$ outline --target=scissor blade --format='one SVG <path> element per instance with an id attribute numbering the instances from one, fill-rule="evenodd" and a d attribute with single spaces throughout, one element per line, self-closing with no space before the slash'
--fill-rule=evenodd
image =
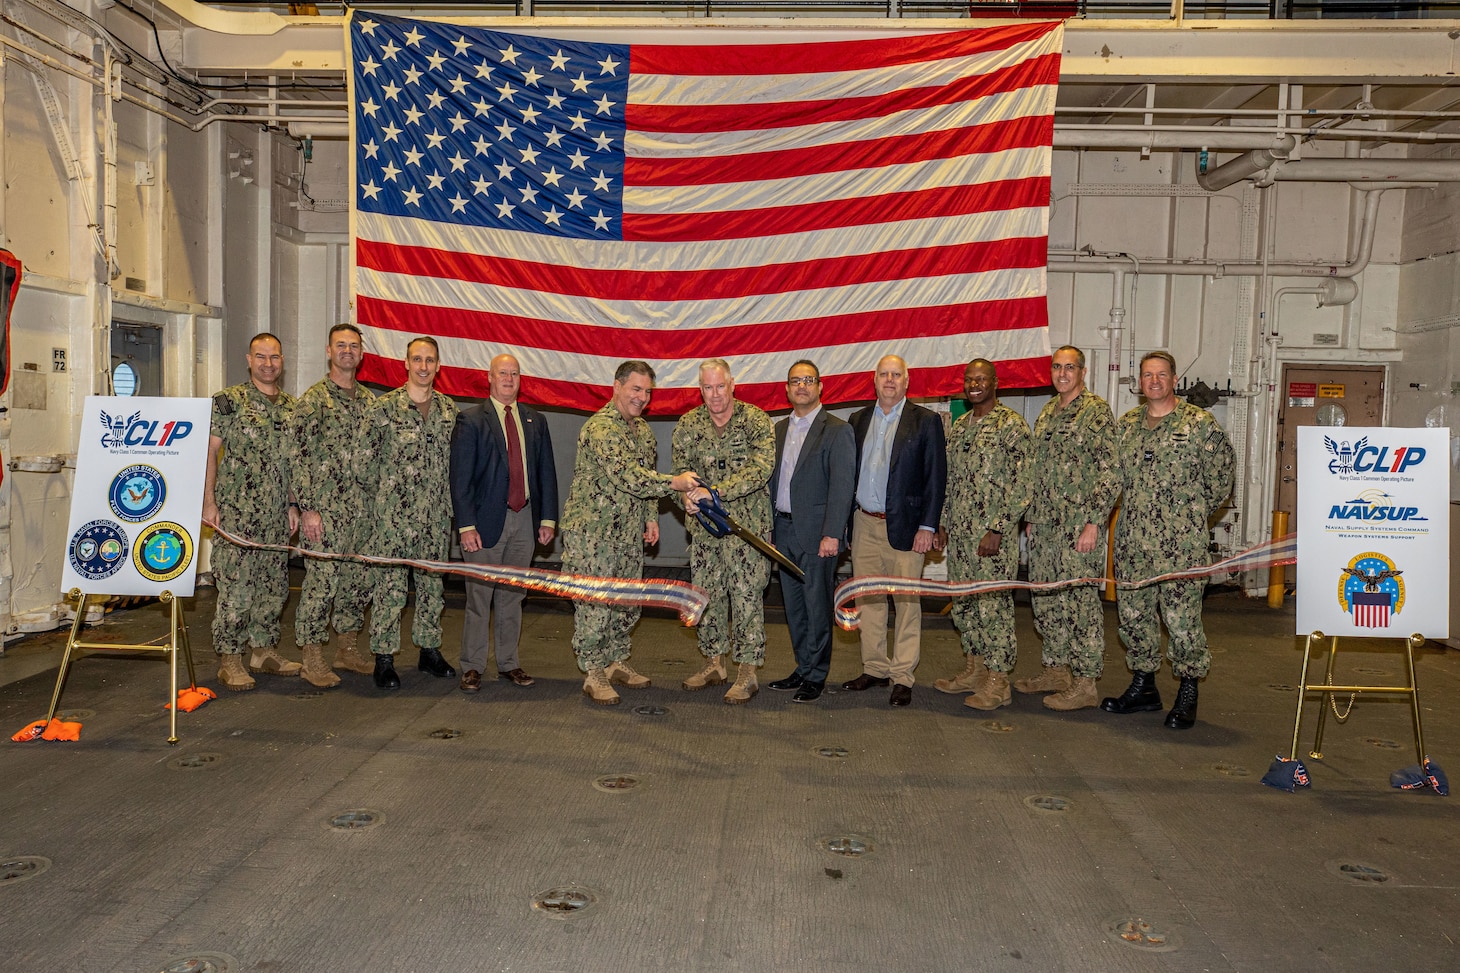
<path id="1" fill-rule="evenodd" d="M 726 518 L 734 534 L 774 561 L 783 569 L 790 572 L 800 580 L 804 580 L 804 572 L 798 565 L 772 544 L 768 542 L 758 535 L 744 528 L 731 518 Z"/>

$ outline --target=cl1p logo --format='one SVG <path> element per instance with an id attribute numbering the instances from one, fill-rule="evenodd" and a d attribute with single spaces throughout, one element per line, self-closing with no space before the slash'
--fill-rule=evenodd
<path id="1" fill-rule="evenodd" d="M 147 465 L 140 464 L 127 467 L 115 476 L 108 491 L 109 504 L 113 513 L 123 520 L 135 523 L 149 520 L 161 510 L 165 502 L 167 490 L 165 479 L 159 470 Z"/>
<path id="2" fill-rule="evenodd" d="M 146 527 L 138 537 L 133 553 L 133 563 L 138 573 L 148 580 L 155 582 L 168 582 L 182 575 L 189 566 L 193 556 L 193 541 L 187 531 L 178 524 L 169 522 L 158 522 Z"/>
<path id="3" fill-rule="evenodd" d="M 1347 441 L 1337 442 L 1325 435 L 1324 445 L 1334 458 L 1328 464 L 1329 472 L 1339 474 L 1366 473 L 1403 473 L 1423 462 L 1427 452 L 1422 446 L 1397 446 L 1392 448 L 1388 446 L 1370 446 L 1366 436 L 1351 445 Z"/>
<path id="4" fill-rule="evenodd" d="M 185 420 L 147 420 L 140 410 L 125 418 L 102 411 L 100 417 L 105 430 L 101 438 L 101 446 L 113 450 L 128 448 L 160 448 L 173 444 L 189 435 L 193 428 L 193 423 Z"/>
<path id="5" fill-rule="evenodd" d="M 90 581 L 105 579 L 117 573 L 125 562 L 128 543 L 127 535 L 120 525 L 104 520 L 96 520 L 86 524 L 74 534 L 68 547 L 69 562 L 77 574 Z"/>

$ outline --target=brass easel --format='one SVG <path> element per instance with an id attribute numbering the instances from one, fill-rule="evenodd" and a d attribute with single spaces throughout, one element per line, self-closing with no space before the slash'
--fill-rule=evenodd
<path id="1" fill-rule="evenodd" d="M 1322 694 L 1314 745 L 1308 756 L 1314 759 L 1322 759 L 1322 739 L 1327 715 L 1334 693 L 1387 693 L 1408 695 L 1411 703 L 1417 762 L 1423 766 L 1426 756 L 1423 740 L 1420 707 L 1418 699 L 1414 659 L 1414 651 L 1425 643 L 1425 637 L 1417 633 L 1405 638 L 1408 686 L 1366 686 L 1332 685 L 1333 675 L 1339 637 L 1326 637 L 1321 631 L 1313 631 L 1306 639 L 1292 742 L 1289 759 L 1297 759 L 1299 737 L 1305 693 L 1312 690 Z M 1308 684 L 1307 680 L 1311 654 L 1314 644 L 1326 638 L 1330 638 L 1325 680 L 1322 684 Z"/>
<path id="2" fill-rule="evenodd" d="M 153 652 L 166 653 L 170 659 L 170 735 L 167 742 L 175 746 L 179 741 L 176 730 L 178 691 L 177 655 L 180 648 L 186 660 L 190 687 L 197 685 L 194 665 L 180 604 L 171 591 L 165 590 L 159 594 L 159 599 L 170 606 L 170 627 L 168 641 L 163 645 L 79 641 L 78 636 L 85 617 L 85 607 L 88 596 L 76 587 L 67 592 L 68 600 L 77 600 L 75 620 L 66 645 L 46 720 L 48 724 L 55 716 L 75 649 Z"/>

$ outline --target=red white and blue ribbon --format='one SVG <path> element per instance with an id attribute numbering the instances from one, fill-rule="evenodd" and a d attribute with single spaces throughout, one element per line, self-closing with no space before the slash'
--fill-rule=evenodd
<path id="1" fill-rule="evenodd" d="M 956 597 L 1008 590 L 1048 592 L 1071 587 L 1113 585 L 1118 589 L 1137 589 L 1164 582 L 1251 571 L 1279 564 L 1295 563 L 1297 556 L 1297 535 L 1291 534 L 1261 544 L 1221 561 L 1139 580 L 1120 580 L 1102 577 L 1080 578 L 1041 583 L 1007 580 L 953 582 L 871 575 L 852 578 L 838 586 L 835 596 L 836 622 L 846 630 L 855 630 L 859 623 L 858 610 L 848 605 L 859 597 L 898 595 Z"/>
<path id="2" fill-rule="evenodd" d="M 291 545 L 258 543 L 210 524 L 219 536 L 242 548 L 283 551 L 319 560 L 347 560 L 372 565 L 416 568 L 436 573 L 461 575 L 483 583 L 503 584 L 542 594 L 621 607 L 655 607 L 674 610 L 686 626 L 698 625 L 710 597 L 703 589 L 683 581 L 660 579 L 642 580 L 581 575 L 543 569 L 337 553 L 311 550 Z"/>

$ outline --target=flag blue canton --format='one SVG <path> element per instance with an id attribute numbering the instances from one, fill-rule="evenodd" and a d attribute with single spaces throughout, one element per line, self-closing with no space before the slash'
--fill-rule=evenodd
<path id="1" fill-rule="evenodd" d="M 563 42 L 356 12 L 351 27 L 356 133 L 356 203 L 358 211 L 589 239 L 620 239 L 629 46 Z"/>

